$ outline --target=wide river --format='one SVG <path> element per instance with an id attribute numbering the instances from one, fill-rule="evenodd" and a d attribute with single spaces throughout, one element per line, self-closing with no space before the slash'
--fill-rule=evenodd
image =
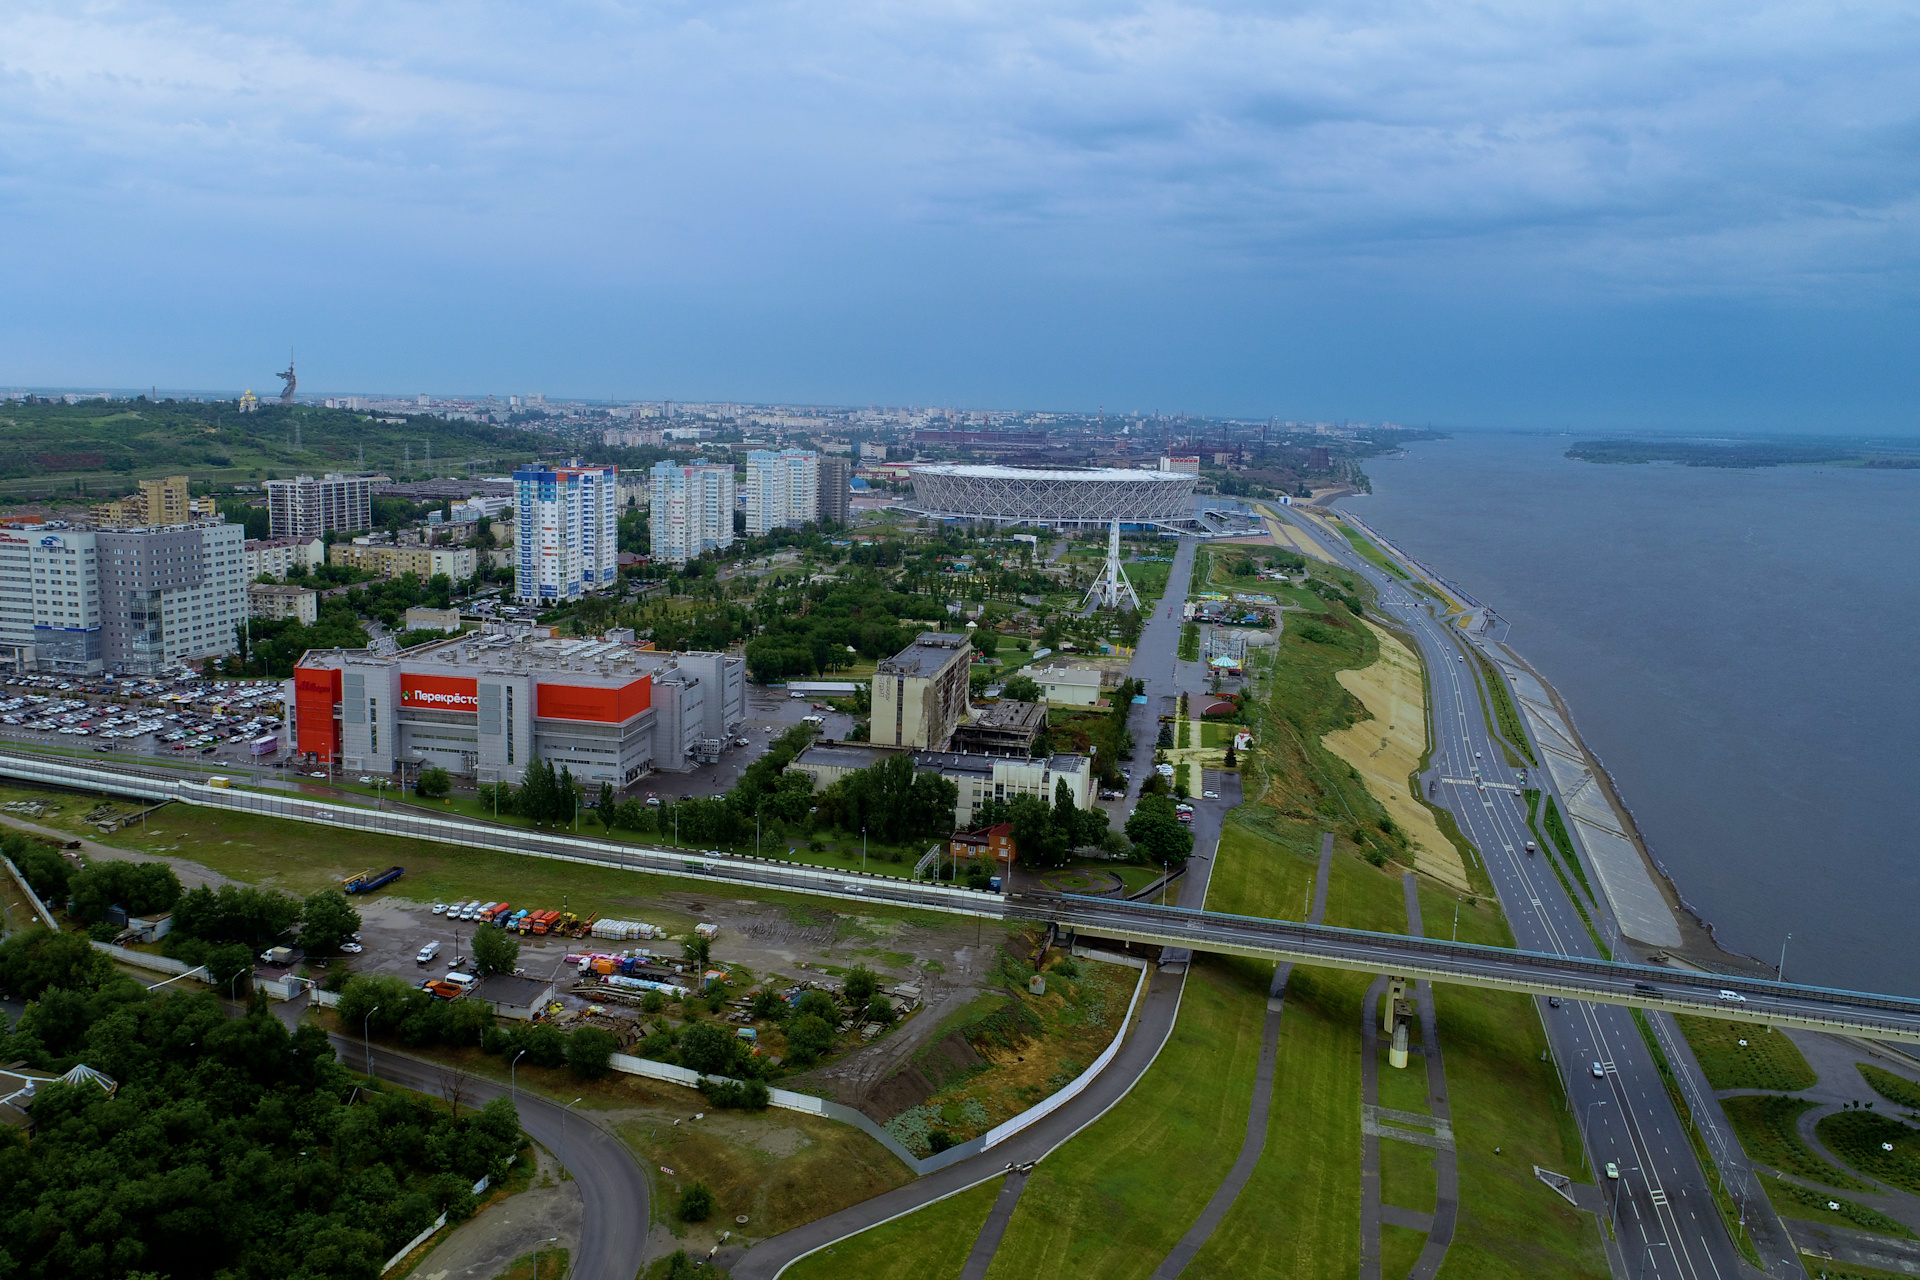
<path id="1" fill-rule="evenodd" d="M 1824 985 L 1920 996 L 1920 472 L 1824 468 L 1724 469 L 1588 464 L 1563 457 L 1576 436 L 1465 432 L 1366 464 L 1375 492 L 1342 504 L 1510 621 L 1509 643 L 1558 687 L 1588 745 L 1610 771 L 1654 854 L 1724 946 L 1776 964 L 1786 935 L 1787 978 Z"/>

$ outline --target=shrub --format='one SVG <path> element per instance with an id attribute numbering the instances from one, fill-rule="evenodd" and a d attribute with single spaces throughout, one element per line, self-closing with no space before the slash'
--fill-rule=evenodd
<path id="1" fill-rule="evenodd" d="M 681 1065 L 704 1074 L 725 1074 L 732 1068 L 735 1038 L 724 1028 L 715 1024 L 702 1022 L 685 1027 L 679 1039 L 679 1051 Z"/>
<path id="2" fill-rule="evenodd" d="M 949 1132 L 943 1129 L 931 1129 L 928 1134 L 928 1144 L 932 1152 L 936 1154 L 949 1149 L 955 1144 Z"/>
<path id="3" fill-rule="evenodd" d="M 687 1186 L 681 1193 L 677 1214 L 681 1221 L 691 1223 L 706 1221 L 712 1214 L 714 1203 L 712 1191 L 703 1183 L 696 1181 Z"/>
<path id="4" fill-rule="evenodd" d="M 890 1000 L 884 996 L 876 995 L 869 1000 L 866 1009 L 866 1020 L 884 1025 L 890 1025 L 896 1020 L 897 1014 Z"/>
<path id="5" fill-rule="evenodd" d="M 831 1050 L 834 1038 L 833 1027 L 821 1018 L 811 1014 L 805 1014 L 794 1018 L 786 1031 L 790 1055 L 801 1062 L 811 1062 Z"/>
<path id="6" fill-rule="evenodd" d="M 610 1072 L 610 1058 L 618 1047 L 618 1041 L 609 1031 L 596 1027 L 583 1027 L 573 1032 L 567 1039 L 565 1054 L 568 1065 L 576 1077 L 587 1080 L 603 1078 Z"/>
<path id="7" fill-rule="evenodd" d="M 770 1090 L 764 1082 L 759 1080 L 738 1081 L 723 1079 L 703 1079 L 699 1087 L 711 1104 L 718 1108 L 764 1111 L 770 1104 Z"/>
<path id="8" fill-rule="evenodd" d="M 818 1018 L 830 1026 L 837 1025 L 840 1020 L 840 1010 L 838 1004 L 831 995 L 823 991 L 814 990 L 805 992 L 795 1010 L 796 1016 L 810 1016 Z"/>
<path id="9" fill-rule="evenodd" d="M 853 1002 L 865 1001 L 878 990 L 878 981 L 876 975 L 864 965 L 857 965 L 849 973 L 844 983 L 843 990 L 846 997 Z"/>

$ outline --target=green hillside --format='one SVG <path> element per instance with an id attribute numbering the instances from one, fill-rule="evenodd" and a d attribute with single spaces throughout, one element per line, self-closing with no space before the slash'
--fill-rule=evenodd
<path id="1" fill-rule="evenodd" d="M 255 413 L 241 414 L 234 402 L 150 402 L 143 398 L 128 401 L 0 402 L 0 494 L 13 498 L 80 491 L 110 497 L 136 478 L 185 472 L 198 481 L 245 482 L 309 472 L 372 468 L 400 478 L 463 473 L 469 461 L 495 475 L 543 452 L 560 452 L 566 444 L 553 435 L 419 415 L 397 420 L 344 410 L 264 404 Z"/>

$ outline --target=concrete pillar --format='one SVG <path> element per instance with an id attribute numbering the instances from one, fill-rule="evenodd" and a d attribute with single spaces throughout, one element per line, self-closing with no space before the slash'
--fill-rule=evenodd
<path id="1" fill-rule="evenodd" d="M 1409 1047 L 1408 1023 L 1399 1020 L 1394 1027 L 1389 1056 L 1389 1065 L 1397 1069 L 1404 1069 L 1408 1066 Z"/>
<path id="2" fill-rule="evenodd" d="M 1408 981 L 1403 978 L 1390 976 L 1386 999 L 1381 1018 L 1381 1030 L 1383 1034 L 1392 1032 L 1396 1024 L 1398 1012 L 1407 1004 Z"/>

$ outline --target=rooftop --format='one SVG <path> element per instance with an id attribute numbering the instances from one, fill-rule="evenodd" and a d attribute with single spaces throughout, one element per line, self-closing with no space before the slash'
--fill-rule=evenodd
<path id="1" fill-rule="evenodd" d="M 877 673 L 925 678 L 935 676 L 957 660 L 965 661 L 970 658 L 968 637 L 960 634 L 935 632 L 920 634 L 914 642 L 895 656 L 878 663 Z"/>
<path id="2" fill-rule="evenodd" d="M 987 479 L 1032 480 L 1060 482 L 1113 482 L 1118 481 L 1191 484 L 1195 477 L 1182 473 L 1116 468 L 1054 469 L 972 464 L 924 464 L 915 468 L 915 476 L 942 475 Z"/>

